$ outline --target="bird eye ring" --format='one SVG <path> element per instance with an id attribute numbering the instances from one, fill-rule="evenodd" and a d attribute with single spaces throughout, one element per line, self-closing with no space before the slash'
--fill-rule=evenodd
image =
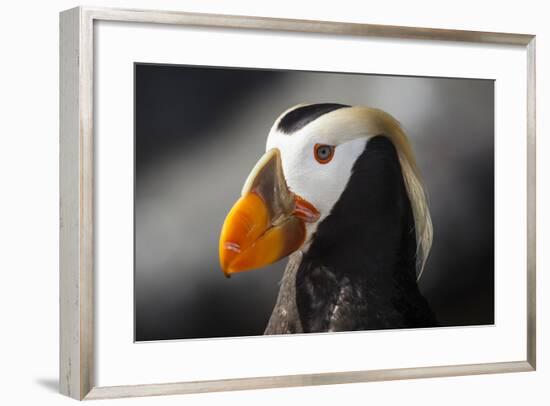
<path id="1" fill-rule="evenodd" d="M 314 149 L 314 154 L 315 158 L 319 163 L 324 164 L 325 164 L 331 161 L 334 155 L 335 147 L 330 145 L 322 144 L 315 144 Z"/>

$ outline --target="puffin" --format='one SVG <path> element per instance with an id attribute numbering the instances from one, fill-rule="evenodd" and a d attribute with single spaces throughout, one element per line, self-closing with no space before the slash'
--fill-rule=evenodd
<path id="1" fill-rule="evenodd" d="M 299 104 L 283 112 L 275 121 L 267 137 L 266 150 L 246 179 L 239 198 L 229 211 L 221 228 L 219 247 L 220 266 L 225 276 L 261 268 L 288 257 L 274 308 L 263 334 L 314 333 L 424 327 L 437 327 L 437 319 L 428 302 L 419 290 L 418 281 L 424 270 L 433 239 L 433 230 L 426 193 L 410 142 L 401 125 L 392 115 L 378 108 L 332 103 Z"/>

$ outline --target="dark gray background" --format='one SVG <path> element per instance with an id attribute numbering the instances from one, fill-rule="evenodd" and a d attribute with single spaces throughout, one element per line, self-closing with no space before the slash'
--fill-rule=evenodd
<path id="1" fill-rule="evenodd" d="M 188 338 L 257 335 L 263 332 L 275 301 L 285 260 L 266 269 L 239 274 L 230 279 L 224 277 L 218 265 L 218 237 L 225 215 L 238 197 L 244 180 L 265 149 L 267 134 L 273 122 L 282 111 L 298 103 L 333 102 L 378 107 L 395 116 L 403 125 L 411 140 L 427 187 L 434 226 L 434 244 L 420 286 L 443 326 L 493 324 L 494 318 L 494 82 L 490 80 L 408 77 L 289 71 L 278 71 L 135 64 L 135 332 L 137 341 Z"/>

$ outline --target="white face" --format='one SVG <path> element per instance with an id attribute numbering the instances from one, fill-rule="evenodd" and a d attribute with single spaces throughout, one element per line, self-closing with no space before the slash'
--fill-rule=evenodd
<path id="1" fill-rule="evenodd" d="M 324 131 L 318 131 L 318 126 L 308 125 L 289 135 L 278 131 L 276 122 L 270 132 L 267 140 L 266 151 L 275 148 L 279 149 L 285 178 L 289 189 L 315 206 L 320 213 L 320 218 L 316 223 L 306 223 L 306 245 L 322 219 L 329 215 L 333 207 L 340 197 L 346 186 L 351 175 L 352 169 L 357 159 L 364 151 L 368 137 L 364 136 L 349 140 L 342 136 L 342 143 L 338 143 L 337 137 Z M 317 160 L 315 154 L 315 144 L 334 146 L 334 153 L 329 162 L 322 163 Z"/>

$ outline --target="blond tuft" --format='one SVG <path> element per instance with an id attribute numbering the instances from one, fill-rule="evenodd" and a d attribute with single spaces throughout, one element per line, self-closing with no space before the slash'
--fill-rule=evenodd
<path id="1" fill-rule="evenodd" d="M 413 151 L 412 147 L 407 136 L 399 123 L 393 116 L 382 110 L 374 108 L 361 106 L 352 107 L 339 109 L 325 114 L 307 126 L 308 130 L 314 133 L 323 133 L 324 137 L 332 141 L 334 145 L 363 136 L 371 136 L 382 135 L 387 137 L 393 144 L 397 152 L 406 188 L 411 205 L 414 219 L 417 245 L 417 279 L 422 275 L 433 241 L 433 227 L 427 197 Z"/>

